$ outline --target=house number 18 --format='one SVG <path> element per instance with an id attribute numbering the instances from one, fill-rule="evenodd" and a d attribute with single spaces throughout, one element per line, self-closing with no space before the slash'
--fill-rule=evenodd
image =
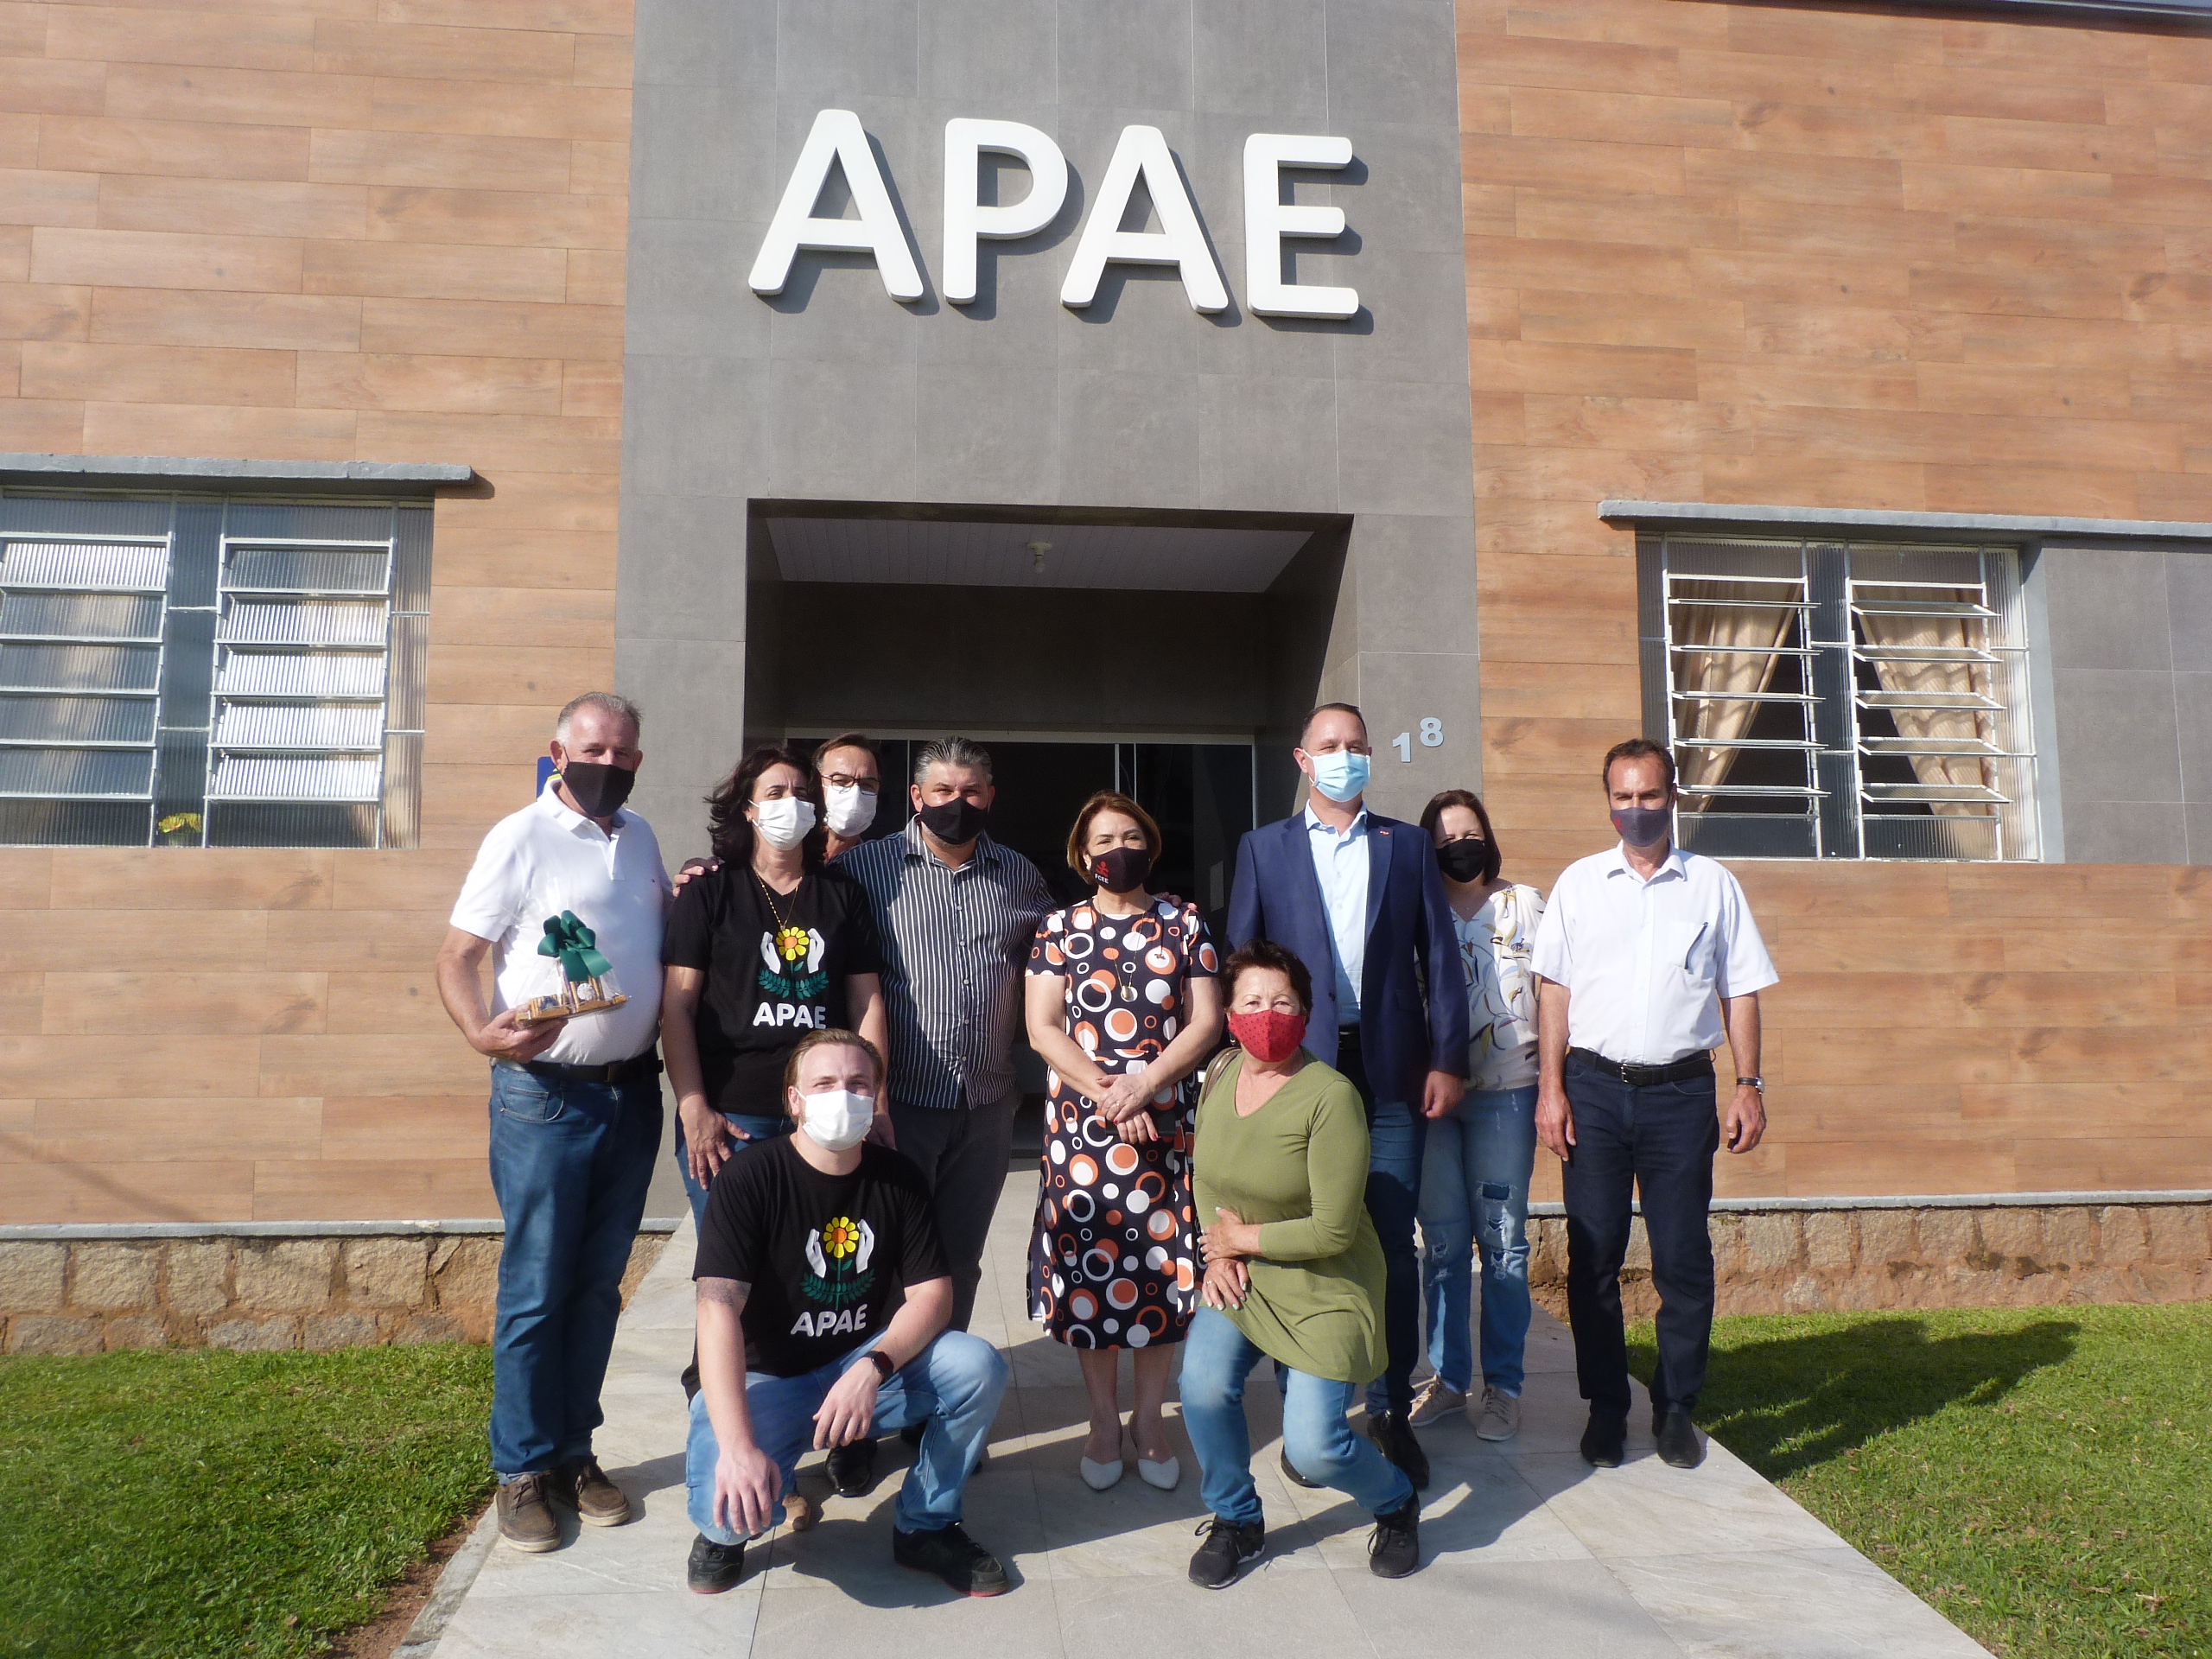
<path id="1" fill-rule="evenodd" d="M 1438 716 L 1422 717 L 1418 723 L 1419 741 L 1424 747 L 1440 747 L 1444 741 L 1442 721 Z M 1402 732 L 1392 740 L 1393 746 L 1397 748 L 1402 763 L 1411 763 L 1414 734 Z"/>

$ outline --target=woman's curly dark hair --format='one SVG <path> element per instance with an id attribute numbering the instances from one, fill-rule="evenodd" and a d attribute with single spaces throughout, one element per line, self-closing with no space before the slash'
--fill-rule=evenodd
<path id="1" fill-rule="evenodd" d="M 799 774 L 798 795 L 820 807 L 814 775 L 807 763 L 785 747 L 764 744 L 747 753 L 725 781 L 704 798 L 709 808 L 709 832 L 714 855 L 726 865 L 749 866 L 753 847 L 753 826 L 745 815 L 745 807 L 753 802 L 755 784 L 765 772 L 779 765 L 793 767 Z M 805 863 L 810 868 L 821 865 L 826 844 L 826 832 L 819 820 L 801 845 Z"/>

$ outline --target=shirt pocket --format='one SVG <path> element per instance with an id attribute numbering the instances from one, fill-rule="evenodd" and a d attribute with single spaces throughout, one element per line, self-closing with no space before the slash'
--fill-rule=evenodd
<path id="1" fill-rule="evenodd" d="M 1710 993 L 1718 972 L 1718 941 L 1715 929 L 1708 923 L 1668 921 L 1660 924 L 1656 936 L 1660 956 L 1655 966 L 1670 981 L 1694 993 Z"/>

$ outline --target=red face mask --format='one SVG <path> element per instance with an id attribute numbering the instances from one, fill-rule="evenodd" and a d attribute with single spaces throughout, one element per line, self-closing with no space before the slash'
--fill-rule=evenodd
<path id="1" fill-rule="evenodd" d="M 1242 1047 L 1264 1064 L 1275 1064 L 1289 1058 L 1300 1046 L 1308 1027 L 1306 1016 L 1268 1009 L 1252 1013 L 1230 1013 L 1227 1017 L 1228 1028 Z"/>

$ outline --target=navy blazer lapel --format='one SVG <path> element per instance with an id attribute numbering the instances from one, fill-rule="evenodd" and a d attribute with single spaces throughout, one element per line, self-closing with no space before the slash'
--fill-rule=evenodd
<path id="1" fill-rule="evenodd" d="M 1326 903 L 1322 893 L 1310 841 L 1311 833 L 1303 808 L 1283 823 L 1285 832 L 1283 853 L 1298 874 L 1293 877 L 1294 886 L 1308 909 L 1306 921 L 1319 929 L 1319 937 L 1325 942 L 1331 934 Z"/>
<path id="2" fill-rule="evenodd" d="M 1370 812 L 1367 824 L 1370 859 L 1365 927 L 1367 938 L 1372 938 L 1382 910 L 1390 868 L 1395 830 L 1402 832 L 1404 826 L 1379 819 Z"/>

